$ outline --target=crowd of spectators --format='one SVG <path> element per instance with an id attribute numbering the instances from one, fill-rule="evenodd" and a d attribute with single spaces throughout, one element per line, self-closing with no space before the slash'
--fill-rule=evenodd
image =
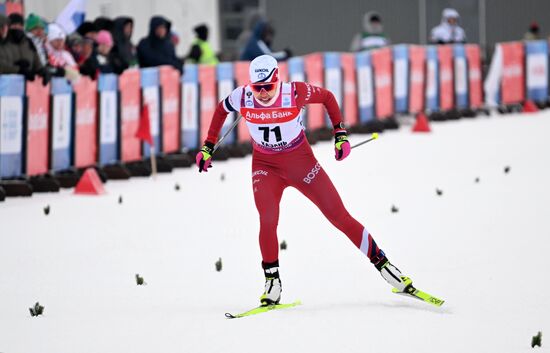
<path id="1" fill-rule="evenodd" d="M 94 80 L 102 73 L 111 73 L 120 74 L 128 68 L 139 67 L 154 67 L 168 64 L 183 73 L 183 62 L 216 65 L 220 60 L 208 40 L 210 28 L 205 24 L 199 24 L 194 27 L 195 37 L 185 57 L 177 57 L 176 48 L 179 42 L 179 35 L 173 30 L 171 22 L 162 16 L 155 16 L 150 19 L 148 34 L 136 43 L 133 38 L 134 22 L 130 17 L 118 17 L 114 19 L 99 17 L 94 20 L 82 22 L 73 33 L 66 33 L 63 27 L 56 23 L 50 23 L 42 17 L 32 13 L 25 18 L 21 14 L 14 13 L 7 16 L 0 14 L 0 74 L 22 74 L 28 81 L 40 76 L 46 84 L 53 77 L 63 77 L 72 82 L 78 81 L 80 77 L 86 76 Z M 272 50 L 272 43 L 275 31 L 272 25 L 260 12 L 254 14 L 239 39 L 241 47 L 236 59 L 251 60 L 262 54 L 270 54 L 280 60 L 284 60 L 292 56 L 289 48 L 278 52 Z"/>
<path id="2" fill-rule="evenodd" d="M 64 77 L 73 83 L 83 76 L 87 76 L 94 80 L 102 73 L 114 73 L 119 74 L 129 68 L 138 67 L 151 67 L 163 65 L 169 65 L 183 73 L 184 58 L 177 57 L 175 47 L 177 35 L 171 31 L 171 22 L 164 17 L 156 16 L 150 19 L 149 33 L 135 45 L 132 39 L 134 24 L 130 17 L 120 17 L 113 19 L 100 17 L 92 21 L 85 21 L 72 33 L 67 33 L 58 23 L 48 23 L 45 19 L 30 13 L 26 19 L 20 14 L 14 13 L 7 16 L 0 14 L 0 74 L 22 74 L 28 81 L 40 76 L 46 84 L 53 77 Z M 195 31 L 200 34 L 195 44 L 199 46 L 198 56 L 192 49 L 194 62 L 203 62 L 201 58 L 208 58 L 209 62 L 214 64 L 215 54 L 206 42 L 208 31 L 207 25 L 202 25 Z"/>

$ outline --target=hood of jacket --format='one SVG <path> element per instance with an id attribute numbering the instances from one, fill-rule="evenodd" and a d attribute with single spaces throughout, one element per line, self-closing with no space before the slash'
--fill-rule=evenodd
<path id="1" fill-rule="evenodd" d="M 151 18 L 149 26 L 149 35 L 148 33 L 149 38 L 154 39 L 160 39 L 155 35 L 155 31 L 159 26 L 164 25 L 167 27 L 167 37 L 164 39 L 167 39 L 169 34 L 171 30 L 171 22 L 169 21 L 165 18 L 161 16 L 155 16 Z"/>

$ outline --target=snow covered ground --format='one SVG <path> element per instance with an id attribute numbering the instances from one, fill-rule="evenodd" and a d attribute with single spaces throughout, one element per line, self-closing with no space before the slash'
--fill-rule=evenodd
<path id="1" fill-rule="evenodd" d="M 412 134 L 408 128 L 382 134 L 380 139 L 355 150 L 345 162 L 334 162 L 331 142 L 315 145 L 316 156 L 332 178 L 350 212 L 366 225 L 390 259 L 420 287 L 447 300 L 442 308 L 394 295 L 365 257 L 325 220 L 319 211 L 294 189 L 287 189 L 283 197 L 279 233 L 289 246 L 280 256 L 284 302 L 302 299 L 303 306 L 236 320 L 226 320 L 223 313 L 244 311 L 256 305 L 264 285 L 257 239 L 258 223 L 251 190 L 250 157 L 216 163 L 207 175 L 186 168 L 158 178 L 106 183 L 107 195 L 96 197 L 73 196 L 71 189 L 57 194 L 39 194 L 27 199 L 9 199 L 0 205 L 0 353 L 206 352 L 529 352 L 531 339 L 539 330 L 550 333 L 550 282 L 548 278 L 550 246 L 550 111 L 528 115 L 499 116 L 433 124 L 432 134 Z M 46 307 L 43 317 L 31 318 L 28 308 L 38 301 Z M 144 276 L 147 286 L 136 286 L 135 273 Z M 221 257 L 224 270 L 216 273 L 214 263 Z M 352 135 L 352 143 L 368 136 Z M 52 206 L 48 217 L 42 210 L 46 205 Z M 390 213 L 392 204 L 399 208 L 399 213 Z M 442 196 L 436 196 L 436 187 L 444 191 Z M 511 166 L 508 175 L 502 169 Z"/>

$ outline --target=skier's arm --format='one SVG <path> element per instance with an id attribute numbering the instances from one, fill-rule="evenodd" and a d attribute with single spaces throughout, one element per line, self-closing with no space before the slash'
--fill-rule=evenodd
<path id="1" fill-rule="evenodd" d="M 296 95 L 297 106 L 300 108 L 307 104 L 323 103 L 328 113 L 334 129 L 335 145 L 335 159 L 340 161 L 346 158 L 351 153 L 351 147 L 347 136 L 347 132 L 342 123 L 342 116 L 337 102 L 333 94 L 328 90 L 305 83 L 301 82 L 295 82 L 296 91 Z"/>
<path id="2" fill-rule="evenodd" d="M 323 88 L 315 86 L 302 82 L 295 82 L 296 96 L 296 101 L 299 109 L 308 104 L 322 103 L 326 109 L 333 126 L 339 125 L 342 121 L 342 115 L 337 102 L 333 94 L 329 91 Z"/>
<path id="3" fill-rule="evenodd" d="M 232 111 L 226 111 L 225 103 L 225 99 L 224 101 L 219 102 L 217 106 L 210 124 L 207 137 L 205 143 L 208 142 L 212 144 L 215 144 L 217 140 L 228 113 Z"/>

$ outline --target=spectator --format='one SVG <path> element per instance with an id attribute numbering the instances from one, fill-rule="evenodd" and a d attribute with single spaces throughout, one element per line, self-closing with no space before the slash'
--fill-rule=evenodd
<path id="1" fill-rule="evenodd" d="M 32 42 L 26 35 L 23 29 L 23 18 L 20 14 L 12 13 L 9 17 L 9 27 L 6 37 L 5 23 L 2 27 L 4 38 L 0 55 L 2 62 L 0 69 L 0 74 L 19 74 L 24 75 L 27 80 L 34 80 L 35 75 L 44 73 L 44 68 L 40 61 L 37 51 Z"/>
<path id="2" fill-rule="evenodd" d="M 81 77 L 77 69 L 77 65 L 73 57 L 69 52 L 65 50 L 65 43 L 66 35 L 63 29 L 55 23 L 53 23 L 48 26 L 48 42 L 46 43 L 46 47 L 48 54 L 48 63 L 51 68 L 49 71 L 53 76 L 64 77 L 72 82 L 76 82 Z"/>
<path id="3" fill-rule="evenodd" d="M 31 13 L 27 18 L 25 25 L 25 30 L 29 39 L 31 40 L 38 54 L 40 61 L 43 66 L 46 66 L 48 62 L 47 59 L 47 54 L 45 45 L 47 37 L 45 31 L 47 24 L 43 19 L 36 15 Z"/>
<path id="4" fill-rule="evenodd" d="M 114 29 L 113 33 L 114 45 L 111 51 L 111 61 L 115 73 L 119 74 L 130 67 L 136 66 L 137 64 L 136 47 L 132 44 L 131 39 L 133 32 L 133 19 L 126 17 L 120 17 L 115 19 L 114 24 Z"/>
<path id="5" fill-rule="evenodd" d="M 441 44 L 466 43 L 466 36 L 464 31 L 459 25 L 459 13 L 455 9 L 449 8 L 445 8 L 442 13 L 442 19 L 441 24 L 435 27 L 431 31 L 431 36 L 430 41 L 434 44 Z"/>
<path id="6" fill-rule="evenodd" d="M 253 31 L 257 24 L 262 21 L 266 21 L 265 17 L 261 11 L 257 9 L 253 8 L 252 9 L 248 9 L 245 15 L 243 31 L 240 34 L 236 41 L 236 46 L 238 49 L 238 54 L 235 60 L 241 57 L 243 53 L 246 46 L 253 34 Z"/>
<path id="7" fill-rule="evenodd" d="M 275 32 L 274 29 L 269 22 L 261 21 L 256 24 L 253 33 L 244 49 L 240 59 L 250 61 L 261 55 L 265 55 L 266 54 L 271 56 L 278 60 L 287 60 L 291 55 L 290 49 L 285 49 L 284 51 L 272 52 L 271 46 Z"/>
<path id="8" fill-rule="evenodd" d="M 530 24 L 528 32 L 527 31 L 524 35 L 524 40 L 537 40 L 541 39 L 539 26 L 537 22 L 534 21 Z"/>
<path id="9" fill-rule="evenodd" d="M 110 53 L 112 48 L 114 44 L 112 36 L 110 32 L 106 30 L 99 30 L 96 40 L 98 45 L 97 50 L 97 60 L 99 64 L 99 72 L 104 73 L 113 73 L 114 71 L 113 67 L 111 64 Z"/>
<path id="10" fill-rule="evenodd" d="M 97 78 L 99 67 L 99 62 L 97 61 L 96 50 L 95 48 L 96 44 L 94 40 L 90 38 L 83 38 L 82 41 L 81 55 L 78 61 L 79 66 L 79 70 L 81 74 L 89 77 L 94 80 Z"/>
<path id="11" fill-rule="evenodd" d="M 101 30 L 97 33 L 96 40 L 97 47 L 94 51 L 90 38 L 86 39 L 83 48 L 83 56 L 85 60 L 80 67 L 80 71 L 83 75 L 87 75 L 95 81 L 100 73 L 114 73 L 114 69 L 111 63 L 110 52 L 113 46 L 113 40 L 109 31 Z"/>
<path id="12" fill-rule="evenodd" d="M 78 32 L 73 33 L 67 37 L 66 41 L 66 45 L 69 52 L 70 52 L 78 66 L 84 61 L 82 61 L 83 53 L 83 43 L 84 39 L 83 38 Z"/>
<path id="13" fill-rule="evenodd" d="M 139 63 L 141 67 L 154 67 L 162 65 L 170 65 L 182 72 L 183 61 L 176 57 L 175 48 L 169 35 L 171 27 L 171 23 L 166 19 L 160 16 L 155 16 L 150 21 L 148 36 L 142 39 L 138 45 L 137 51 Z"/>
<path id="14" fill-rule="evenodd" d="M 195 27 L 194 30 L 196 34 L 196 38 L 192 45 L 189 53 L 187 57 L 192 63 L 204 64 L 211 65 L 215 65 L 219 62 L 211 45 L 207 42 L 209 30 L 206 24 L 202 24 Z"/>
<path id="15" fill-rule="evenodd" d="M 77 28 L 77 32 L 84 38 L 89 38 L 95 41 L 97 34 L 98 30 L 97 26 L 93 23 L 88 21 L 85 21 Z"/>
<path id="16" fill-rule="evenodd" d="M 357 34 L 353 39 L 351 46 L 351 51 L 360 51 L 372 49 L 386 46 L 390 44 L 390 42 L 383 32 L 383 24 L 380 16 L 377 12 L 371 11 L 365 14 L 363 18 L 363 25 L 364 31 Z"/>
<path id="17" fill-rule="evenodd" d="M 97 31 L 105 30 L 112 33 L 114 30 L 114 22 L 111 18 L 101 16 L 96 18 L 93 23 L 97 29 Z"/>

